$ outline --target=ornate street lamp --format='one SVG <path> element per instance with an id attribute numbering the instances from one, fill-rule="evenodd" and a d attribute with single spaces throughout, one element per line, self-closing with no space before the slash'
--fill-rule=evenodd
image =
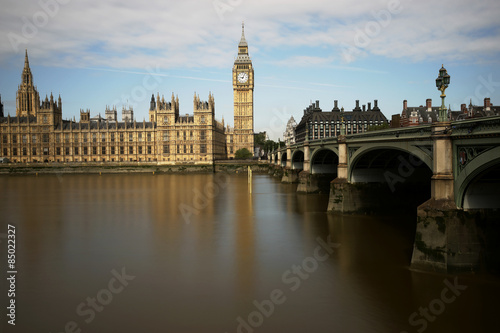
<path id="1" fill-rule="evenodd" d="M 436 79 L 436 85 L 437 89 L 441 91 L 441 95 L 442 103 L 439 113 L 439 117 L 438 121 L 443 122 L 447 121 L 447 110 L 445 106 L 445 91 L 448 86 L 450 82 L 450 75 L 448 75 L 447 71 L 444 67 L 444 65 L 442 65 L 442 67 L 439 71 L 439 75 Z"/>
<path id="2" fill-rule="evenodd" d="M 341 111 L 341 125 L 340 134 L 341 136 L 345 136 L 346 134 L 346 128 L 344 116 L 344 109 L 342 106 Z"/>

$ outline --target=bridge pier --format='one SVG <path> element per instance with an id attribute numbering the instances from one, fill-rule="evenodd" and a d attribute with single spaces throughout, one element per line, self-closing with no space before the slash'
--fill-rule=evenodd
<path id="1" fill-rule="evenodd" d="M 303 170 L 303 171 L 298 174 L 298 178 L 299 184 L 297 188 L 297 192 L 300 193 L 318 193 L 320 190 L 318 180 L 319 182 L 318 177 L 312 174 L 308 171 Z"/>
<path id="2" fill-rule="evenodd" d="M 297 190 L 298 193 L 315 193 L 319 192 L 318 182 L 316 178 L 311 174 L 310 153 L 310 149 L 308 137 L 308 129 L 306 129 L 306 137 L 304 143 L 304 155 L 303 170 L 298 175 L 298 180 L 299 184 Z"/>
<path id="3" fill-rule="evenodd" d="M 284 172 L 283 173 L 283 169 L 280 165 L 276 165 L 271 168 L 270 170 L 270 174 L 274 177 L 278 177 L 276 178 L 282 179 Z"/>
<path id="4" fill-rule="evenodd" d="M 286 163 L 286 167 L 287 169 L 291 169 L 292 167 L 292 162 L 291 149 L 289 144 L 288 143 L 286 150 L 286 154 L 287 158 Z"/>
<path id="5" fill-rule="evenodd" d="M 331 182 L 330 189 L 329 201 L 327 210 L 331 212 L 340 213 L 347 213 L 362 214 L 380 210 L 382 202 L 388 198 L 381 193 L 384 188 L 379 183 L 358 183 L 354 184 L 348 183 L 346 179 L 337 178 Z"/>
<path id="6" fill-rule="evenodd" d="M 417 208 L 417 220 L 416 233 L 411 263 L 413 269 L 440 271 L 470 270 L 479 265 L 479 258 L 481 247 L 478 236 L 478 231 L 475 216 L 457 208 L 454 198 L 453 151 L 450 129 L 450 123 L 439 123 L 432 126 L 433 148 L 433 175 L 431 179 L 431 198 Z"/>
<path id="7" fill-rule="evenodd" d="M 295 183 L 299 182 L 299 174 L 300 170 L 296 170 L 288 168 L 285 168 L 283 171 L 283 175 L 281 181 L 284 183 Z"/>
<path id="8" fill-rule="evenodd" d="M 366 213 L 378 207 L 379 202 L 375 201 L 383 196 L 378 192 L 380 186 L 372 184 L 352 184 L 348 182 L 348 164 L 346 140 L 345 136 L 339 136 L 338 140 L 339 162 L 337 169 L 337 178 L 332 181 L 330 185 L 329 203 L 327 210 L 332 212 L 343 213 Z"/>
<path id="9" fill-rule="evenodd" d="M 482 247 L 479 237 L 479 232 L 477 222 L 479 216 L 457 209 L 453 201 L 445 200 L 437 200 L 433 198 L 418 207 L 417 212 L 417 225 L 411 264 L 412 269 L 443 272 L 473 270 L 480 264 L 480 254 Z"/>

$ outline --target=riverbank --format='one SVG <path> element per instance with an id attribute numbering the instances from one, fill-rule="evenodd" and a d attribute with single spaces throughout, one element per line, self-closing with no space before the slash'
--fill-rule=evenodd
<path id="1" fill-rule="evenodd" d="M 256 173 L 268 173 L 269 167 L 266 161 L 232 161 L 217 161 L 212 164 L 189 164 L 167 165 L 148 162 L 108 162 L 68 163 L 18 163 L 0 164 L 0 175 L 45 174 L 101 174 L 134 173 L 179 173 L 183 174 L 194 173 L 215 173 L 219 172 L 234 173 L 246 173 L 249 166 Z"/>

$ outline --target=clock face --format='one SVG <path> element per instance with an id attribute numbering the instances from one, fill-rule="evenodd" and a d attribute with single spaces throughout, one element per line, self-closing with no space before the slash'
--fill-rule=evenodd
<path id="1" fill-rule="evenodd" d="M 243 83 L 247 82 L 248 80 L 248 74 L 246 73 L 239 73 L 238 76 L 238 82 Z"/>

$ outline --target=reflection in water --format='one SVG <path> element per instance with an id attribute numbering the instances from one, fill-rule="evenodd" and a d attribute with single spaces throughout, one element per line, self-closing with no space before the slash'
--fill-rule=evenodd
<path id="1" fill-rule="evenodd" d="M 417 273 L 408 269 L 415 227 L 415 217 L 345 216 L 326 214 L 328 196 L 295 194 L 296 185 L 282 184 L 267 176 L 254 174 L 252 194 L 248 192 L 246 175 L 86 175 L 1 177 L 2 190 L 0 203 L 2 233 L 8 222 L 17 226 L 18 291 L 16 297 L 18 314 L 16 326 L 22 332 L 61 332 L 71 320 L 84 332 L 261 332 L 415 332 L 423 327 L 422 317 L 417 313 L 418 323 L 409 321 L 409 317 L 441 296 L 445 278 L 453 282 L 453 276 Z M 497 327 L 495 310 L 500 294 L 500 282 L 495 276 L 460 275 L 460 283 L 467 286 L 460 296 L 426 323 L 426 332 L 452 332 L 490 331 Z M 123 291 L 112 296 L 90 322 L 75 309 L 89 298 L 99 300 L 99 293 L 107 288 L 114 269 L 122 270 L 135 277 Z M 294 270 L 315 254 L 319 238 L 342 244 L 296 285 L 283 275 L 298 277 Z M 286 300 L 264 315 L 256 304 L 265 304 L 274 290 L 280 290 Z M 258 318 L 259 312 L 262 319 L 257 328 L 240 326 L 242 321 Z M 3 250 L 0 260 L 7 261 Z"/>

